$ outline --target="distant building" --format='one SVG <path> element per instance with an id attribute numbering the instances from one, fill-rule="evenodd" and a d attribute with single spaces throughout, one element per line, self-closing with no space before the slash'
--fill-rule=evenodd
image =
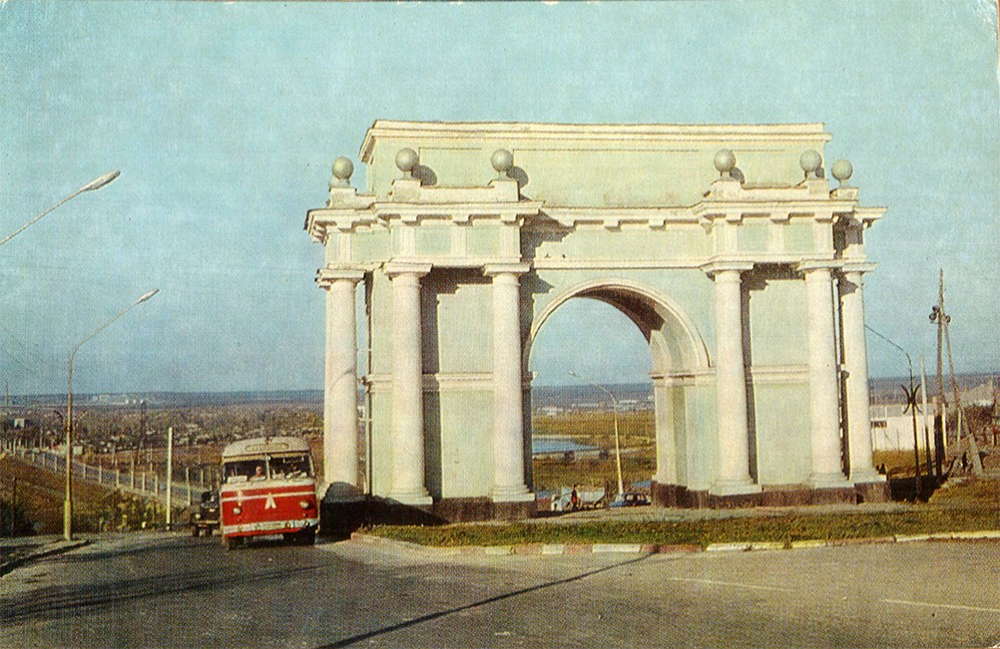
<path id="1" fill-rule="evenodd" d="M 873 450 L 878 451 L 913 450 L 914 446 L 913 419 L 911 412 L 904 412 L 906 406 L 902 404 L 894 405 L 871 405 L 871 425 Z M 929 433 L 930 449 L 934 450 L 934 418 L 933 413 L 923 414 L 918 412 L 917 421 L 917 426 L 919 442 L 917 447 L 921 449 L 926 448 L 924 433 L 925 424 Z"/>

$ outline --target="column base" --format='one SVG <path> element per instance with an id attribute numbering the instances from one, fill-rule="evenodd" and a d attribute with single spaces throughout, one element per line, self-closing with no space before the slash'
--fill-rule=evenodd
<path id="1" fill-rule="evenodd" d="M 338 502 L 345 503 L 362 501 L 365 497 L 364 493 L 355 485 L 342 482 L 323 483 L 320 487 L 317 495 L 323 500 L 327 502 Z"/>
<path id="2" fill-rule="evenodd" d="M 718 481 L 712 485 L 708 493 L 713 496 L 728 496 L 760 493 L 762 489 L 760 485 L 747 481 L 740 480 L 738 481 Z"/>
<path id="3" fill-rule="evenodd" d="M 524 484 L 519 486 L 513 486 L 495 487 L 491 493 L 491 498 L 493 502 L 527 502 L 536 500 L 535 494 L 531 493 Z"/>
<path id="4" fill-rule="evenodd" d="M 849 488 L 853 487 L 853 483 L 847 480 L 843 473 L 837 472 L 832 473 L 814 474 L 809 476 L 808 485 L 814 489 L 831 488 Z"/>
<path id="5" fill-rule="evenodd" d="M 433 503 L 433 498 L 426 492 L 411 492 L 409 493 L 390 493 L 387 497 L 388 501 L 393 501 L 400 504 L 421 507 L 430 507 Z"/>
<path id="6" fill-rule="evenodd" d="M 887 480 L 886 476 L 879 473 L 873 469 L 869 470 L 861 471 L 851 474 L 849 480 L 857 485 L 863 483 L 885 483 Z"/>

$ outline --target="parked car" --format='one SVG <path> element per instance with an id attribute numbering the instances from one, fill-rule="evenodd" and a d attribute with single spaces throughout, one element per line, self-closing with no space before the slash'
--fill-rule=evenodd
<path id="1" fill-rule="evenodd" d="M 205 491 L 201 494 L 200 502 L 196 510 L 191 514 L 190 521 L 193 536 L 198 537 L 203 531 L 206 536 L 211 536 L 213 532 L 219 525 L 219 496 L 217 491 L 213 489 Z"/>
<path id="2" fill-rule="evenodd" d="M 650 505 L 650 500 L 645 494 L 634 492 L 627 492 L 616 497 L 616 499 L 611 502 L 609 506 L 613 508 L 644 506 Z"/>

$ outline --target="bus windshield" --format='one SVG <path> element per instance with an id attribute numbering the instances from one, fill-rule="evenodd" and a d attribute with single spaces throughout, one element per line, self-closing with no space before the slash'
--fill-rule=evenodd
<path id="1" fill-rule="evenodd" d="M 312 475 L 310 463 L 308 455 L 304 454 L 298 455 L 288 455 L 270 458 L 269 463 L 272 477 L 276 479 L 286 479 L 293 478 L 308 477 Z"/>
<path id="2" fill-rule="evenodd" d="M 223 469 L 225 481 L 228 483 L 243 482 L 270 479 L 287 479 L 312 477 L 312 469 L 308 453 L 268 457 L 225 461 Z"/>

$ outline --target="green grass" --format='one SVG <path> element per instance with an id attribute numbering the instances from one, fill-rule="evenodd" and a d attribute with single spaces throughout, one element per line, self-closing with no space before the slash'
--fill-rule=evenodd
<path id="1" fill-rule="evenodd" d="M 897 535 L 1000 529 L 1000 481 L 978 481 L 953 487 L 934 504 L 915 506 L 900 512 L 851 512 L 836 514 L 810 514 L 794 513 L 679 522 L 622 521 L 616 520 L 570 523 L 463 524 L 432 527 L 374 526 L 363 531 L 379 536 L 431 546 L 487 546 L 533 544 L 635 543 L 660 545 L 689 544 L 704 546 L 714 543 L 758 541 L 788 543 L 801 540 L 837 540 L 875 538 Z"/>
<path id="2" fill-rule="evenodd" d="M 931 496 L 929 503 L 933 505 L 959 507 L 991 506 L 995 509 L 1000 510 L 1000 479 L 970 479 L 966 481 L 940 489 Z"/>
<path id="3" fill-rule="evenodd" d="M 10 522 L 0 525 L 8 533 L 12 531 L 16 534 L 53 534 L 63 531 L 63 510 L 65 494 L 65 474 L 53 472 L 22 462 L 11 457 L 0 456 L 0 499 L 5 516 L 9 517 L 12 510 L 17 518 L 16 530 L 9 530 Z M 164 519 L 164 507 L 149 500 L 126 494 L 76 478 L 73 483 L 73 527 L 76 532 L 139 529 L 144 523 L 151 527 Z"/>
<path id="4" fill-rule="evenodd" d="M 801 540 L 821 539 L 826 540 L 874 538 L 894 535 L 1000 529 L 1000 512 L 953 509 L 897 513 L 867 513 L 832 515 L 762 517 L 682 522 L 636 522 L 614 521 L 572 524 L 453 525 L 438 527 L 375 526 L 366 532 L 389 538 L 426 545 L 447 547 L 468 545 L 487 546 L 529 544 L 635 543 L 660 545 L 689 544 L 704 546 L 714 543 L 762 541 L 788 543 Z"/>
<path id="5" fill-rule="evenodd" d="M 608 487 L 609 491 L 616 488 L 617 476 L 614 451 L 606 459 L 578 459 L 573 462 L 566 462 L 560 459 L 534 459 L 533 464 L 533 482 L 536 490 L 557 489 L 561 487 L 571 487 L 577 484 Z M 649 480 L 655 471 L 655 447 L 646 447 L 623 455 L 622 462 L 623 481 L 626 487 L 633 481 Z"/>

